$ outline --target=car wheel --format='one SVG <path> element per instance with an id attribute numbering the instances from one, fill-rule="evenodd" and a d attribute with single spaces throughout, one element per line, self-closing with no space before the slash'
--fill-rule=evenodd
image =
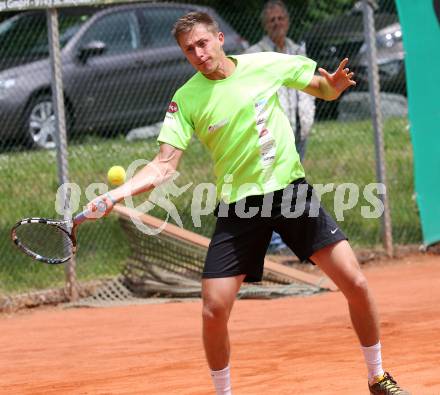
<path id="1" fill-rule="evenodd" d="M 27 112 L 25 129 L 27 141 L 31 146 L 44 149 L 52 149 L 56 147 L 56 137 L 55 116 L 51 95 L 43 95 L 35 98 L 30 104 Z M 66 113 L 66 125 L 69 125 L 69 115 L 67 110 Z"/>

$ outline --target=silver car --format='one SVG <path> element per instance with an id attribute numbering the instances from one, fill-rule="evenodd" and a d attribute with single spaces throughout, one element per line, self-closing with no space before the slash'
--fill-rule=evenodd
<path id="1" fill-rule="evenodd" d="M 172 4 L 148 3 L 141 4 L 104 7 L 64 9 L 60 11 L 59 23 L 62 52 L 63 80 L 68 133 L 91 131 L 125 132 L 134 127 L 155 122 L 162 119 L 173 92 L 195 72 L 185 59 L 170 32 L 177 18 L 187 12 L 197 10 L 206 11 L 215 17 L 226 36 L 225 51 L 238 54 L 244 49 L 244 42 L 237 33 L 210 8 L 183 4 Z M 48 148 L 54 147 L 54 116 L 51 95 L 51 77 L 45 12 L 38 11 L 22 13 L 0 23 L 0 137 L 2 141 L 9 139 L 20 140 L 37 147 Z"/>

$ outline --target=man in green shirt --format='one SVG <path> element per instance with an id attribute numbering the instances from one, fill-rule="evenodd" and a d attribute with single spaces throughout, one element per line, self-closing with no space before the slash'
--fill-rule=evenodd
<path id="1" fill-rule="evenodd" d="M 347 299 L 352 323 L 360 341 L 367 365 L 370 393 L 378 395 L 408 395 L 382 368 L 379 335 L 379 327 L 375 304 L 355 256 L 345 236 L 333 219 L 313 199 L 313 188 L 307 184 L 295 145 L 294 137 L 288 120 L 282 110 L 276 93 L 281 86 L 297 89 L 325 100 L 336 100 L 346 88 L 356 85 L 345 58 L 333 74 L 319 68 L 320 76 L 314 75 L 315 62 L 305 57 L 274 53 L 261 53 L 226 57 L 223 50 L 224 36 L 213 19 L 203 12 L 185 14 L 176 23 L 173 33 L 187 59 L 198 72 L 176 92 L 170 104 L 159 136 L 160 150 L 155 159 L 124 184 L 89 204 L 99 218 L 96 201 L 103 200 L 107 203 L 107 214 L 115 202 L 151 189 L 169 179 L 176 171 L 178 164 L 194 133 L 211 152 L 217 178 L 217 192 L 220 202 L 215 212 L 218 218 L 215 231 L 208 251 L 202 280 L 203 316 L 203 338 L 206 355 L 217 394 L 232 395 L 229 367 L 230 348 L 227 325 L 236 295 L 243 281 L 260 281 L 262 277 L 264 257 L 272 233 L 275 229 L 300 259 L 308 259 L 319 266 L 337 285 Z M 305 209 L 298 213 L 296 209 L 302 205 Z"/>

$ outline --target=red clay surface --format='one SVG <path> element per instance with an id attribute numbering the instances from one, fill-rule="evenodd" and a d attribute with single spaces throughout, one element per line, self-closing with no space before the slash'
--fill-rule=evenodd
<path id="1" fill-rule="evenodd" d="M 201 344 L 201 303 L 193 302 L 93 309 L 38 309 L 30 312 L 0 316 L 0 394 L 185 394 L 192 395 L 213 394 Z M 365 377 L 366 372 L 356 338 L 351 328 L 343 296 L 338 292 L 302 298 L 289 298 L 265 301 L 237 301 L 231 320 L 232 362 L 234 395 L 335 394 L 368 394 Z M 364 269 L 376 295 L 381 313 L 384 364 L 413 395 L 440 395 L 440 257 L 431 255 L 406 257 L 390 265 L 379 264 Z"/>

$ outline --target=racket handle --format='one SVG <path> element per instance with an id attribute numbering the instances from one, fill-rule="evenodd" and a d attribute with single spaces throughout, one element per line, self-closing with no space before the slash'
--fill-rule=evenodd
<path id="1" fill-rule="evenodd" d="M 77 225 L 79 225 L 81 224 L 89 218 L 87 217 L 91 214 L 91 210 L 88 210 L 88 209 L 81 212 L 74 217 L 73 223 Z"/>
<path id="2" fill-rule="evenodd" d="M 75 216 L 73 221 L 75 225 L 79 225 L 83 223 L 84 221 L 88 220 L 92 212 L 92 210 L 88 209 L 86 209 Z M 102 200 L 97 203 L 97 208 L 99 212 L 105 212 L 107 208 L 107 204 Z"/>

